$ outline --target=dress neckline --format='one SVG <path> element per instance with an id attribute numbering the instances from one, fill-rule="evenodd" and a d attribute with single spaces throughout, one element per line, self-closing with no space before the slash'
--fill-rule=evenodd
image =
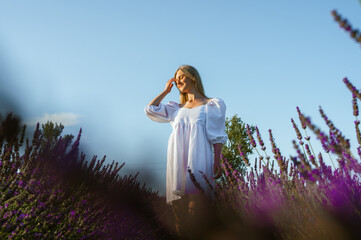
<path id="1" fill-rule="evenodd" d="M 191 108 L 179 107 L 179 109 L 193 109 L 198 107 L 207 105 L 207 104 L 213 100 L 213 98 L 212 98 L 205 104 L 199 105 L 195 107 Z"/>
<path id="2" fill-rule="evenodd" d="M 203 106 L 207 105 L 205 104 L 204 104 L 191 108 L 180 107 L 180 109 L 193 109 Z"/>

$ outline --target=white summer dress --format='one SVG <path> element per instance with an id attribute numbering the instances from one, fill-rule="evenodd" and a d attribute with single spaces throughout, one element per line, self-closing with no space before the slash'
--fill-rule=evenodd
<path id="1" fill-rule="evenodd" d="M 160 103 L 159 106 L 151 105 L 146 106 L 144 110 L 146 114 L 151 120 L 162 123 L 170 122 L 173 129 L 168 141 L 167 158 L 166 185 L 166 201 L 168 205 L 173 201 L 179 199 L 186 194 L 195 194 L 200 192 L 193 183 L 187 170 L 189 168 L 204 191 L 209 197 L 214 197 L 210 188 L 199 171 L 202 171 L 207 177 L 212 186 L 214 187 L 213 172 L 213 166 L 214 158 L 212 145 L 216 143 L 220 143 L 224 144 L 228 138 L 225 132 L 225 118 L 226 106 L 223 100 L 219 98 L 214 98 L 209 100 L 206 104 L 191 108 L 180 108 L 178 103 L 171 101 L 167 104 Z"/>

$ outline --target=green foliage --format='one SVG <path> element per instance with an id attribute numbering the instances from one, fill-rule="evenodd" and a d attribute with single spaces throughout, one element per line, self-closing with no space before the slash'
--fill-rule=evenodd
<path id="1" fill-rule="evenodd" d="M 252 151 L 247 134 L 246 124 L 236 115 L 230 118 L 226 118 L 226 132 L 228 136 L 228 140 L 223 147 L 222 151 L 223 159 L 227 159 L 228 162 L 239 172 L 244 172 L 246 167 L 240 155 L 238 147 L 243 151 L 246 157 L 253 152 Z M 254 132 L 255 128 L 252 125 L 250 128 L 252 134 Z M 225 172 L 220 181 L 224 182 L 225 178 Z"/>
<path id="2" fill-rule="evenodd" d="M 45 124 L 42 124 L 42 125 L 44 140 L 51 140 L 53 141 L 59 137 L 60 137 L 61 132 L 63 131 L 64 127 L 60 122 L 60 124 L 56 123 L 54 124 L 53 122 L 49 121 Z"/>
<path id="3" fill-rule="evenodd" d="M 45 142 L 52 143 L 50 144 L 55 144 L 55 143 L 60 136 L 64 128 L 64 126 L 60 123 L 61 124 L 50 122 L 52 121 L 48 121 L 46 124 L 42 124 L 42 129 L 43 135 L 42 144 L 45 144 Z M 74 137 L 73 135 L 66 135 L 62 138 L 70 142 Z"/>

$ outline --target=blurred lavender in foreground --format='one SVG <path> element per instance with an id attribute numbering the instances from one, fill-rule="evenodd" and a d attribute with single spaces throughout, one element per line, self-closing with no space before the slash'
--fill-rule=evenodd
<path id="1" fill-rule="evenodd" d="M 153 192 L 140 184 L 136 179 L 137 175 L 120 177 L 119 172 L 124 164 L 119 166 L 118 163 L 104 164 L 105 158 L 98 160 L 95 155 L 90 162 L 86 162 L 84 153 L 79 155 L 79 145 L 81 129 L 76 140 L 72 143 L 73 136 L 68 135 L 61 137 L 62 126 L 48 122 L 41 131 L 38 123 L 31 142 L 26 138 L 26 143 L 23 147 L 25 126 L 19 139 L 17 135 L 20 131 L 19 120 L 10 114 L 1 124 L 0 133 L 0 235 L 0 239 L 122 239 L 166 239 L 172 236 L 161 222 L 159 209 L 164 209 L 165 200 L 159 197 L 157 192 Z M 23 154 L 20 154 L 20 148 L 24 149 Z"/>

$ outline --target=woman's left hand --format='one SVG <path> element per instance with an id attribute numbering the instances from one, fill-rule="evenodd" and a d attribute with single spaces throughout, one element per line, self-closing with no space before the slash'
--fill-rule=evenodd
<path id="1" fill-rule="evenodd" d="M 221 167 L 219 161 L 214 161 L 214 163 L 213 167 L 215 176 L 214 175 L 213 179 L 217 179 L 221 177 L 221 173 L 222 173 L 221 171 Z"/>
<path id="2" fill-rule="evenodd" d="M 221 155 L 223 144 L 221 143 L 216 143 L 213 145 L 214 149 L 214 162 L 213 166 L 215 177 L 214 175 L 213 179 L 217 179 L 220 178 L 222 173 L 220 163 Z"/>

